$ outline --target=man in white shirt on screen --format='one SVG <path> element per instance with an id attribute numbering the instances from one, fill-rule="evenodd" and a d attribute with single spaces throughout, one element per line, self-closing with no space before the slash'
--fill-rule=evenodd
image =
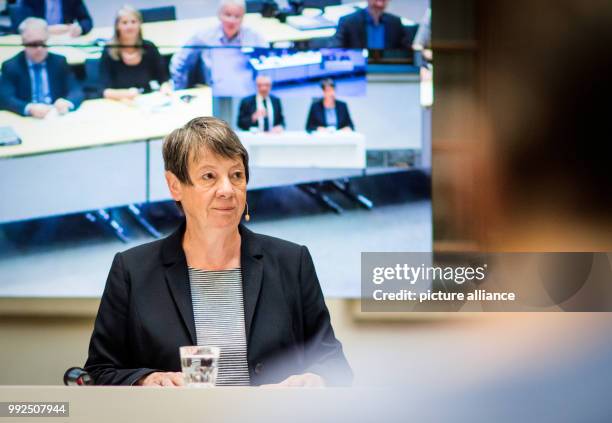
<path id="1" fill-rule="evenodd" d="M 183 89 L 189 87 L 194 82 L 204 82 L 208 80 L 206 68 L 210 69 L 214 56 L 214 49 L 208 49 L 204 47 L 258 47 L 265 48 L 269 45 L 261 35 L 252 29 L 242 25 L 246 9 L 244 0 L 221 0 L 218 11 L 219 24 L 211 28 L 200 31 L 190 38 L 182 49 L 173 56 L 170 65 L 171 76 L 176 89 Z"/>

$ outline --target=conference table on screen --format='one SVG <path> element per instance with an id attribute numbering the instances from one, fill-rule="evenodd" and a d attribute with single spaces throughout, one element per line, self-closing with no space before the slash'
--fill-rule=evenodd
<path id="1" fill-rule="evenodd" d="M 102 99 L 85 101 L 78 110 L 63 116 L 53 116 L 40 120 L 21 116 L 8 112 L 0 112 L 0 121 L 3 126 L 10 126 L 23 141 L 20 145 L 0 147 L 0 196 L 3 200 L 0 209 L 0 223 L 159 201 L 169 200 L 170 196 L 165 182 L 162 152 L 162 138 L 194 117 L 212 115 L 212 94 L 209 87 L 174 92 L 169 97 L 159 93 L 142 95 L 133 104 Z M 340 131 L 310 134 L 300 131 L 287 131 L 279 134 L 239 132 L 239 136 L 250 154 L 251 179 L 249 189 L 298 184 L 363 175 L 366 160 L 365 136 L 361 133 Z M 185 94 L 189 94 L 194 99 L 185 103 Z"/>
<path id="2" fill-rule="evenodd" d="M 215 15 L 206 17 L 147 23 L 142 24 L 143 37 L 157 45 L 161 54 L 166 55 L 172 54 L 188 41 L 191 36 L 197 32 L 214 27 L 219 21 Z M 256 13 L 245 14 L 244 25 L 257 30 L 272 47 L 276 43 L 307 41 L 312 39 L 330 37 L 335 34 L 336 28 L 329 28 L 300 30 L 275 18 L 265 18 Z M 101 48 L 95 45 L 97 40 L 107 40 L 111 38 L 113 33 L 113 27 L 94 27 L 91 32 L 84 36 L 73 38 L 66 36 L 54 36 L 49 39 L 48 43 L 51 52 L 65 56 L 69 64 L 76 65 L 83 64 L 86 59 L 95 59 L 100 56 Z M 0 64 L 9 59 L 22 50 L 20 35 L 8 35 L 0 37 Z M 326 7 L 324 16 L 331 21 L 337 22 L 340 17 L 350 13 L 360 7 L 365 7 L 366 2 L 360 2 L 343 5 Z"/>

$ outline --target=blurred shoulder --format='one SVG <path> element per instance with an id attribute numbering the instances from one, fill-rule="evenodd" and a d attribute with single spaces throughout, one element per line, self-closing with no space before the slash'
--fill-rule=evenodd
<path id="1" fill-rule="evenodd" d="M 68 65 L 66 57 L 62 55 L 49 52 L 46 60 L 48 64 L 55 65 L 65 66 L 68 67 Z"/>
<path id="2" fill-rule="evenodd" d="M 17 67 L 21 65 L 27 65 L 27 63 L 25 59 L 25 54 L 23 51 L 18 53 L 2 63 L 2 68 L 5 69 L 11 69 Z"/>
<path id="3" fill-rule="evenodd" d="M 246 103 L 244 104 L 251 102 L 255 102 L 256 100 L 256 95 L 251 95 L 244 97 L 241 99 L 241 103 Z"/>
<path id="4" fill-rule="evenodd" d="M 360 9 L 353 12 L 344 16 L 339 19 L 339 24 L 350 25 L 358 23 L 364 20 L 365 17 L 363 9 Z"/>

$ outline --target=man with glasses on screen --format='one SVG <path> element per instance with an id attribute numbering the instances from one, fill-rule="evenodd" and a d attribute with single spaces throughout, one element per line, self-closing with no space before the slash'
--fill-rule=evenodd
<path id="1" fill-rule="evenodd" d="M 238 126 L 241 129 L 247 131 L 253 128 L 263 132 L 271 132 L 278 133 L 283 131 L 285 124 L 281 102 L 279 98 L 270 94 L 272 85 L 272 81 L 269 76 L 261 75 L 256 78 L 257 94 L 242 99 L 239 109 Z"/>
<path id="2" fill-rule="evenodd" d="M 182 49 L 173 56 L 170 65 L 171 76 L 176 89 L 188 88 L 194 82 L 205 82 L 210 78 L 207 74 L 214 60 L 214 49 L 208 49 L 204 47 L 268 47 L 265 39 L 257 32 L 242 25 L 246 8 L 244 0 L 221 0 L 218 11 L 219 24 L 211 28 L 200 31 L 190 38 Z M 201 75 L 193 76 L 200 71 Z M 219 60 L 223 60 L 222 56 Z M 198 69 L 200 67 L 205 69 Z"/>
<path id="3" fill-rule="evenodd" d="M 68 64 L 65 57 L 48 52 L 46 44 L 49 35 L 47 23 L 43 19 L 30 17 L 23 21 L 19 26 L 19 30 L 25 49 L 9 60 L 3 63 L 0 87 L 0 100 L 4 109 L 9 110 L 15 113 L 36 118 L 43 118 L 52 112 L 62 115 L 77 108 L 83 100 L 83 93 Z"/>
<path id="4" fill-rule="evenodd" d="M 336 47 L 356 49 L 405 49 L 411 47 L 407 34 L 400 17 L 386 12 L 390 0 L 368 0 L 368 4 L 365 9 L 361 9 L 349 15 L 342 17 L 339 21 L 336 33 L 333 40 L 332 45 Z"/>

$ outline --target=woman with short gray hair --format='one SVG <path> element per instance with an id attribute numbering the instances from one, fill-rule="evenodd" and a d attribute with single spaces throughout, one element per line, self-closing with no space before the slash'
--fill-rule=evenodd
<path id="1" fill-rule="evenodd" d="M 241 224 L 242 217 L 249 221 L 246 191 L 249 176 L 247 151 L 227 122 L 211 117 L 200 117 L 192 120 L 166 137 L 163 148 L 166 178 L 171 195 L 184 211 L 185 219 L 176 232 L 164 239 L 140 246 L 116 255 L 109 275 L 92 335 L 86 368 L 98 384 L 179 386 L 184 383 L 180 370 L 179 347 L 189 345 L 214 346 L 221 349 L 217 385 L 249 385 L 280 384 L 284 386 L 317 386 L 350 384 L 352 373 L 330 323 L 330 318 L 308 248 L 287 241 L 254 233 Z"/>

